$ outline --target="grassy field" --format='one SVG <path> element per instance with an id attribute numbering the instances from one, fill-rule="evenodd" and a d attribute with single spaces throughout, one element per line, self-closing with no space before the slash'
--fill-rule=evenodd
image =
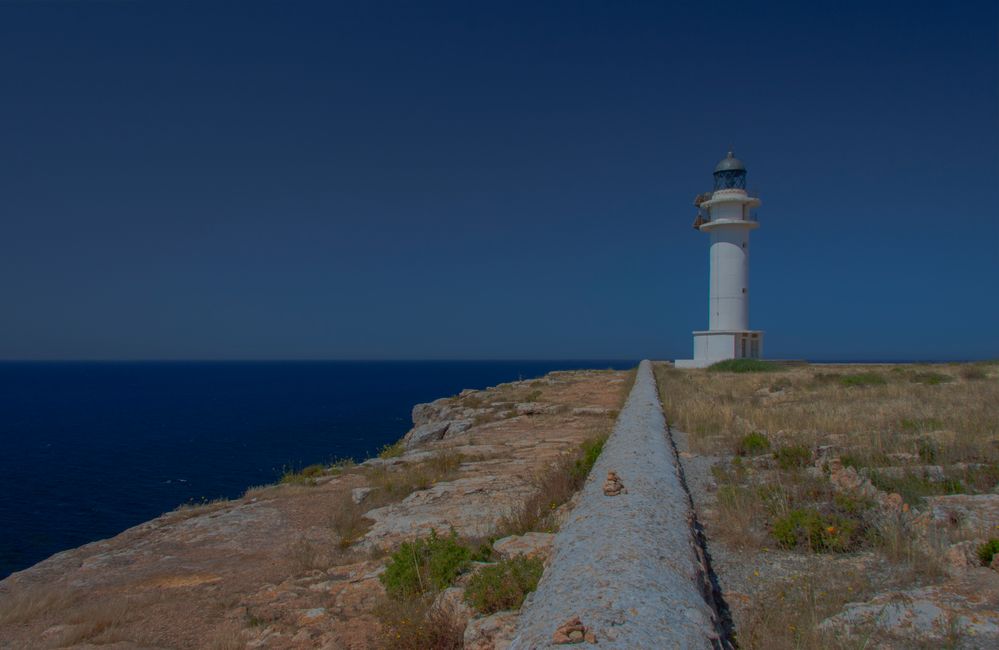
<path id="1" fill-rule="evenodd" d="M 856 637 L 845 639 L 820 626 L 822 620 L 838 612 L 844 603 L 865 599 L 880 590 L 937 584 L 947 579 L 946 553 L 955 543 L 971 541 L 980 548 L 996 537 L 995 522 L 957 521 L 943 528 L 928 527 L 920 516 L 934 496 L 960 494 L 995 494 L 999 478 L 999 364 L 867 365 L 784 366 L 764 363 L 745 368 L 736 364 L 704 370 L 679 370 L 663 364 L 656 367 L 665 413 L 672 428 L 687 433 L 691 453 L 716 459 L 711 469 L 714 492 L 700 497 L 710 512 L 706 526 L 711 546 L 752 562 L 765 556 L 771 564 L 788 567 L 744 587 L 751 597 L 735 614 L 740 646 L 749 648 L 858 647 Z"/>

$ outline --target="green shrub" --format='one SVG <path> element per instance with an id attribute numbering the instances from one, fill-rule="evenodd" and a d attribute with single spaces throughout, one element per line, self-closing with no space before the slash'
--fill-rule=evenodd
<path id="1" fill-rule="evenodd" d="M 774 453 L 774 457 L 777 461 L 779 467 L 784 470 L 808 466 L 811 460 L 811 450 L 807 447 L 803 445 L 788 445 L 778 448 Z"/>
<path id="2" fill-rule="evenodd" d="M 757 432 L 753 432 L 741 438 L 737 443 L 735 452 L 739 456 L 754 456 L 766 452 L 770 447 L 770 442 L 766 436 Z"/>
<path id="3" fill-rule="evenodd" d="M 786 515 L 775 520 L 772 529 L 773 537 L 781 547 L 789 549 L 796 548 L 805 548 L 813 552 L 845 552 L 857 544 L 856 534 L 860 526 L 857 520 L 833 514 L 824 514 L 813 508 L 799 508 L 791 511 Z"/>
<path id="4" fill-rule="evenodd" d="M 913 374 L 910 378 L 910 382 L 930 385 L 937 385 L 953 381 L 953 377 L 949 375 L 937 372 L 929 371 L 927 372 L 921 372 Z"/>
<path id="5" fill-rule="evenodd" d="M 483 568 L 472 576 L 465 591 L 465 600 L 477 611 L 484 614 L 490 614 L 500 611 L 518 609 L 528 594 L 535 590 L 545 567 L 541 559 L 518 556 Z"/>
<path id="6" fill-rule="evenodd" d="M 601 453 L 607 438 L 605 437 L 599 437 L 582 442 L 580 449 L 580 455 L 575 461 L 571 472 L 573 482 L 581 486 Z"/>
<path id="7" fill-rule="evenodd" d="M 999 539 L 994 538 L 990 538 L 987 542 L 983 544 L 977 549 L 977 553 L 982 565 L 986 566 L 990 565 L 994 557 L 999 551 Z"/>
<path id="8" fill-rule="evenodd" d="M 708 371 L 717 372 L 733 372 L 737 373 L 756 372 L 772 372 L 780 369 L 775 363 L 754 359 L 742 358 L 744 359 L 731 359 L 715 363 L 708 367 Z"/>
<path id="9" fill-rule="evenodd" d="M 404 543 L 390 556 L 385 570 L 379 577 L 387 592 L 392 598 L 404 598 L 420 594 L 440 591 L 450 586 L 460 573 L 466 569 L 472 557 L 472 551 L 460 543 L 454 530 L 446 537 L 441 537 L 433 529 L 429 537 Z"/>
<path id="10" fill-rule="evenodd" d="M 855 387 L 883 385 L 887 383 L 885 379 L 881 374 L 874 372 L 862 372 L 864 373 L 849 374 L 843 375 L 839 377 L 840 384 L 847 387 Z"/>

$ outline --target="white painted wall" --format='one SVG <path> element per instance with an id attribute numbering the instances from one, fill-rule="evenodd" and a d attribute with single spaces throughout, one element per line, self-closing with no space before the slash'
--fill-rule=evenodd
<path id="1" fill-rule="evenodd" d="M 709 330 L 748 330 L 748 285 L 749 229 L 741 225 L 732 225 L 718 225 L 710 231 L 710 267 Z"/>

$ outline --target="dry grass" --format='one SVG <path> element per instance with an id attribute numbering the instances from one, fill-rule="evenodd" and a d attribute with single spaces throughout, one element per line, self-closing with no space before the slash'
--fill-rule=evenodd
<path id="1" fill-rule="evenodd" d="M 783 541 L 787 553 L 833 553 L 809 573 L 793 574 L 759 589 L 739 618 L 738 642 L 744 648 L 854 648 L 877 643 L 871 638 L 841 638 L 819 624 L 849 602 L 863 600 L 886 587 L 885 574 L 897 589 L 936 582 L 946 577 L 943 556 L 954 535 L 943 529 L 915 534 L 908 515 L 880 508 L 864 497 L 836 493 L 828 479 L 829 465 L 816 462 L 819 449 L 870 476 L 875 485 L 888 492 L 898 492 L 908 504 L 918 508 L 924 495 L 958 492 L 991 492 L 999 479 L 999 383 L 994 365 L 943 364 L 930 366 L 786 366 L 764 373 L 684 371 L 662 366 L 656 368 L 664 409 L 671 426 L 688 433 L 691 451 L 728 458 L 715 466 L 717 516 L 708 525 L 709 538 L 733 549 L 755 551 Z M 836 555 L 867 548 L 886 573 L 870 584 L 852 554 Z M 932 479 L 919 468 L 926 465 L 940 465 L 945 476 Z"/>
<path id="2" fill-rule="evenodd" d="M 343 550 L 350 546 L 363 536 L 374 522 L 364 516 L 369 508 L 362 503 L 355 503 L 349 491 L 342 491 L 334 494 L 331 500 L 330 525 L 337 535 L 339 548 Z"/>
<path id="3" fill-rule="evenodd" d="M 993 368 L 985 379 L 966 379 L 961 375 L 967 365 L 951 364 L 929 368 L 920 366 L 836 367 L 790 367 L 779 372 L 738 374 L 679 370 L 660 365 L 656 370 L 661 387 L 664 408 L 671 425 L 690 434 L 692 450 L 704 453 L 731 453 L 742 436 L 759 431 L 777 440 L 788 436 L 809 446 L 834 442 L 845 447 L 855 447 L 871 454 L 918 453 L 922 442 L 927 436 L 938 441 L 937 463 L 998 461 L 999 447 L 994 443 L 999 436 L 999 383 Z M 863 374 L 876 374 L 884 380 L 884 384 L 845 385 L 843 379 Z M 925 376 L 947 376 L 937 383 L 924 383 Z"/>
<path id="4" fill-rule="evenodd" d="M 109 599 L 95 598 L 74 608 L 64 621 L 67 626 L 54 641 L 53 645 L 57 647 L 71 646 L 85 642 L 97 645 L 131 640 L 123 634 L 123 630 L 130 617 L 130 607 L 126 601 L 113 598 Z"/>
<path id="5" fill-rule="evenodd" d="M 523 504 L 500 521 L 497 532 L 498 536 L 521 535 L 530 531 L 554 532 L 556 525 L 555 517 L 557 508 L 566 502 L 582 487 L 606 440 L 608 434 L 602 434 L 586 440 L 575 453 L 562 454 L 557 460 L 548 467 L 536 473 L 531 481 L 535 491 Z"/>
<path id="6" fill-rule="evenodd" d="M 363 502 L 367 510 L 401 500 L 413 492 L 426 489 L 438 482 L 450 480 L 457 476 L 464 457 L 459 453 L 449 450 L 441 450 L 425 461 L 417 463 L 406 463 L 396 467 L 376 467 L 368 470 L 363 473 L 367 480 L 367 484 L 375 489 Z"/>
<path id="7" fill-rule="evenodd" d="M 824 619 L 839 612 L 846 603 L 860 600 L 873 594 L 875 588 L 863 572 L 856 571 L 844 572 L 838 567 L 829 566 L 776 584 L 755 599 L 748 608 L 737 633 L 737 640 L 740 648 L 765 650 L 840 649 L 864 647 L 862 643 L 841 638 L 819 626 Z"/>
<path id="8" fill-rule="evenodd" d="M 7 626 L 29 621 L 46 612 L 64 610 L 79 600 L 79 596 L 75 593 L 59 586 L 35 586 L 20 589 L 13 593 L 0 593 L 0 626 Z"/>
<path id="9" fill-rule="evenodd" d="M 376 609 L 376 614 L 382 625 L 380 640 L 381 647 L 393 650 L 460 650 L 463 646 L 463 636 L 467 620 L 448 607 L 440 605 L 435 605 L 432 596 L 401 599 L 385 598 Z"/>

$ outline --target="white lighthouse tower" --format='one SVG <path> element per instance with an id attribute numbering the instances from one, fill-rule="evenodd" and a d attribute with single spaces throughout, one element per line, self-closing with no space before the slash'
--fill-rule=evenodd
<path id="1" fill-rule="evenodd" d="M 697 196 L 694 203 L 698 210 L 694 228 L 710 234 L 710 263 L 709 330 L 694 332 L 694 358 L 675 361 L 675 366 L 681 368 L 702 368 L 719 361 L 736 358 L 761 358 L 763 351 L 763 331 L 749 330 L 748 317 L 749 291 L 748 273 L 749 253 L 749 233 L 760 226 L 751 211 L 761 203 L 758 198 L 750 197 L 746 191 L 746 167 L 730 152 L 716 167 L 714 173 L 714 191 Z"/>

